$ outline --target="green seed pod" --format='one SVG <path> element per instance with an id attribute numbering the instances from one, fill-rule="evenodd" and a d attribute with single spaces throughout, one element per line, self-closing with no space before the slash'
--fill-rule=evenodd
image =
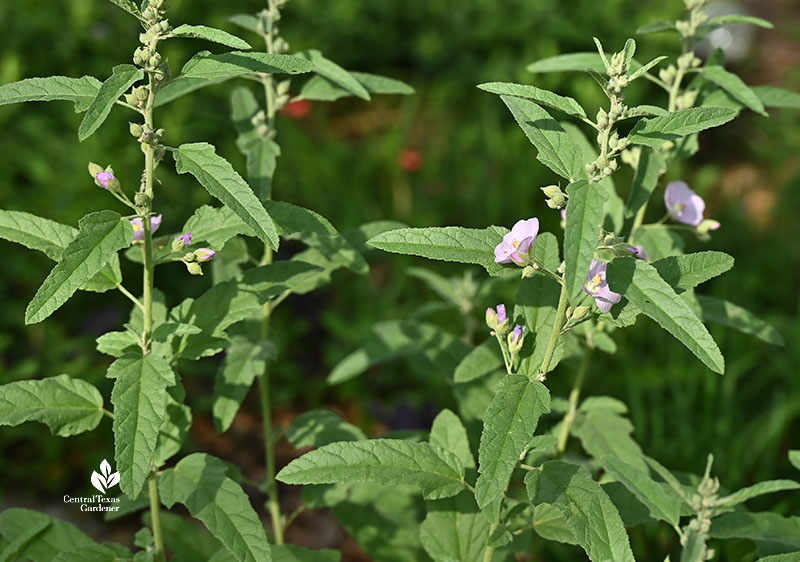
<path id="1" fill-rule="evenodd" d="M 132 136 L 138 138 L 143 134 L 144 130 L 141 124 L 130 122 L 129 125 L 129 131 Z"/>
<path id="2" fill-rule="evenodd" d="M 194 262 L 190 262 L 186 264 L 188 272 L 193 275 L 203 275 L 202 266 L 198 263 Z"/>

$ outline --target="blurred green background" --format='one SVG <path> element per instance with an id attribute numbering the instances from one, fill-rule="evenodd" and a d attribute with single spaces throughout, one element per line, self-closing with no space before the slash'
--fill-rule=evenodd
<path id="1" fill-rule="evenodd" d="M 577 98 L 585 107 L 596 108 L 603 95 L 587 75 L 531 75 L 524 70 L 531 61 L 560 53 L 591 50 L 593 34 L 615 51 L 640 24 L 681 15 L 683 2 L 519 0 L 291 0 L 284 13 L 281 30 L 294 49 L 317 48 L 348 69 L 384 74 L 410 82 L 417 95 L 313 104 L 306 118 L 279 117 L 280 158 L 274 186 L 275 197 L 318 210 L 342 230 L 373 220 L 394 219 L 414 226 L 511 224 L 521 217 L 540 216 L 544 230 L 559 232 L 557 213 L 547 208 L 538 187 L 555 182 L 500 101 L 474 86 L 492 80 L 530 83 Z M 733 489 L 762 479 L 792 476 L 785 452 L 798 446 L 800 423 L 800 326 L 797 288 L 800 284 L 800 113 L 774 109 L 768 119 L 747 112 L 731 125 L 702 134 L 700 154 L 668 177 L 684 179 L 708 200 L 708 215 L 723 222 L 709 245 L 687 240 L 688 249 L 715 248 L 735 255 L 735 269 L 705 286 L 705 292 L 746 306 L 777 326 L 787 343 L 782 349 L 715 326 L 711 328 L 728 361 L 724 378 L 709 372 L 675 341 L 646 319 L 620 337 L 617 355 L 597 357 L 585 393 L 615 396 L 628 403 L 637 439 L 647 453 L 673 469 L 701 472 L 707 452 L 715 454 L 715 469 L 724 485 Z M 342 386 L 328 389 L 323 381 L 333 364 L 365 341 L 374 322 L 407 317 L 421 302 L 435 299 L 402 271 L 411 264 L 458 276 L 465 268 L 373 253 L 371 274 L 361 279 L 340 271 L 330 286 L 307 297 L 291 297 L 275 316 L 275 339 L 282 353 L 274 375 L 278 419 L 285 422 L 307 407 L 332 406 L 373 435 L 389 429 L 424 429 L 441 406 L 453 406 L 447 382 L 409 374 L 405 363 L 390 363 Z M 138 180 L 142 156 L 126 129 L 130 115 L 119 107 L 96 135 L 79 145 L 76 132 L 81 117 L 66 103 L 0 107 L 0 208 L 27 211 L 72 225 L 87 212 L 118 205 L 93 184 L 85 169 L 89 160 L 111 165 L 128 187 Z M 95 382 L 108 397 L 111 384 L 103 377 L 110 360 L 94 350 L 94 338 L 126 322 L 129 306 L 124 296 L 81 292 L 44 324 L 23 327 L 24 308 L 52 266 L 45 257 L 0 240 L 0 382 L 65 373 Z M 112 65 L 129 62 L 140 32 L 130 16 L 103 0 L 0 0 L 0 85 L 27 77 L 52 75 L 108 77 Z M 90 492 L 87 477 L 101 459 L 114 457 L 111 424 L 105 420 L 95 432 L 67 439 L 51 437 L 45 426 L 29 424 L 0 431 L 0 504 L 59 508 L 63 493 Z M 730 67 L 751 84 L 772 84 L 800 92 L 800 11 L 792 0 L 754 0 L 739 7 L 776 23 L 776 29 L 755 32 L 745 57 Z M 227 436 L 215 436 L 208 411 L 216 359 L 205 360 L 183 370 L 195 419 L 189 446 L 229 458 L 257 477 L 260 470 L 258 407 L 250 400 Z M 163 107 L 155 119 L 168 132 L 167 144 L 206 140 L 244 172 L 229 114 L 230 82 L 204 89 Z M 169 161 L 159 169 L 158 211 L 164 214 L 163 232 L 176 232 L 197 206 L 212 201 L 188 176 L 177 177 Z M 240 33 L 226 18 L 234 13 L 259 11 L 262 1 L 171 0 L 171 23 L 202 23 Z M 160 267 L 156 281 L 172 305 L 205 289 L 210 279 L 188 277 L 179 264 Z M 660 34 L 638 37 L 638 59 L 677 53 L 677 36 Z M 217 46 L 177 39 L 163 50 L 176 72 L 195 51 Z M 568 363 L 548 379 L 554 395 L 566 396 L 572 379 Z M 642 80 L 629 90 L 631 105 L 663 94 Z M 753 506 L 798 512 L 799 501 L 779 496 Z M 459 333 L 458 316 L 443 311 L 430 317 Z M 140 268 L 124 263 L 126 285 L 139 287 Z M 402 165 L 408 150 L 419 156 L 419 170 Z M 510 292 L 476 304 L 479 311 L 503 298 L 511 304 Z M 254 46 L 259 38 L 241 32 Z M 653 204 L 654 221 L 663 212 Z"/>

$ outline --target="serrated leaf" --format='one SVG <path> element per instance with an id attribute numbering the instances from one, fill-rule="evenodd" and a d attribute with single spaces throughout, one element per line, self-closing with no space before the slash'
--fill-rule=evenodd
<path id="1" fill-rule="evenodd" d="M 223 80 L 251 73 L 284 74 L 301 74 L 315 70 L 314 64 L 300 57 L 292 55 L 237 51 L 214 55 L 207 51 L 202 51 L 193 56 L 182 68 L 181 75 L 186 78 L 201 78 L 209 80 Z"/>
<path id="2" fill-rule="evenodd" d="M 0 425 L 15 426 L 28 421 L 36 421 L 47 424 L 53 434 L 64 437 L 90 431 L 98 425 L 103 415 L 103 398 L 96 388 L 83 380 L 71 378 L 67 374 L 38 380 L 17 381 L 0 386 Z"/>
<path id="3" fill-rule="evenodd" d="M 528 495 L 533 505 L 549 504 L 561 512 L 572 531 L 575 539 L 586 552 L 590 560 L 597 562 L 613 561 L 618 562 L 633 562 L 634 558 L 630 548 L 627 533 L 617 510 L 600 485 L 593 480 L 585 468 L 560 461 L 547 461 L 540 470 L 529 471 L 525 479 Z"/>
<path id="4" fill-rule="evenodd" d="M 132 228 L 129 221 L 125 220 L 117 213 L 110 211 L 100 211 L 84 216 L 79 222 L 79 231 L 75 238 L 65 248 L 59 262 L 44 281 L 26 310 L 26 324 L 36 323 L 45 319 L 66 302 L 74 293 L 79 288 L 101 270 L 116 254 L 120 250 L 130 245 L 133 234 Z"/>
<path id="5" fill-rule="evenodd" d="M 159 489 L 163 503 L 169 508 L 177 502 L 186 506 L 192 516 L 203 522 L 211 533 L 226 547 L 238 562 L 267 562 L 271 560 L 270 548 L 261 521 L 251 505 L 248 498 L 239 485 L 226 475 L 229 467 L 222 461 L 206 454 L 195 453 L 183 458 L 174 468 L 164 471 L 159 479 Z"/>
<path id="6" fill-rule="evenodd" d="M 344 97 L 353 96 L 352 92 L 333 81 L 318 74 L 308 80 L 301 89 L 298 98 L 316 101 L 334 101 Z M 414 89 L 407 84 L 393 78 L 360 72 L 350 72 L 350 75 L 358 81 L 370 95 L 375 94 L 389 94 L 410 95 L 414 93 Z"/>
<path id="7" fill-rule="evenodd" d="M 151 354 L 143 355 L 131 353 L 123 356 L 115 361 L 108 369 L 107 377 L 115 380 L 111 398 L 114 408 L 115 461 L 120 473 L 120 487 L 131 499 L 138 496 L 151 470 L 158 439 L 159 431 L 166 417 L 166 388 L 176 384 L 175 375 L 165 359 Z"/>
<path id="8" fill-rule="evenodd" d="M 321 52 L 317 50 L 312 49 L 298 53 L 298 56 L 307 60 L 314 66 L 313 71 L 338 85 L 357 97 L 368 101 L 371 99 L 369 93 L 359 81 L 351 74 L 346 70 L 337 64 L 323 56 Z"/>
<path id="9" fill-rule="evenodd" d="M 136 82 L 144 77 L 143 70 L 132 65 L 116 65 L 112 71 L 112 75 L 101 85 L 95 97 L 87 109 L 78 131 L 78 135 L 81 142 L 91 136 L 102 124 L 108 116 L 116 101 Z"/>
<path id="10" fill-rule="evenodd" d="M 495 338 L 489 338 L 476 347 L 471 350 L 457 366 L 454 372 L 453 379 L 454 383 L 463 383 L 471 381 L 484 376 L 498 369 L 503 367 L 503 359 L 497 342 Z"/>
<path id="11" fill-rule="evenodd" d="M 550 411 L 550 396 L 546 387 L 540 382 L 523 375 L 508 375 L 503 377 L 496 388 L 496 392 L 483 417 L 484 425 L 479 448 L 479 475 L 476 485 L 475 495 L 478 506 L 484 510 L 488 508 L 487 518 L 495 520 L 500 505 L 495 501 L 503 496 L 514 468 L 531 439 L 541 416 Z"/>
<path id="12" fill-rule="evenodd" d="M 734 493 L 718 499 L 718 504 L 728 507 L 732 507 L 745 502 L 755 497 L 787 490 L 795 490 L 800 488 L 800 484 L 794 481 L 788 480 L 770 480 L 768 481 L 760 482 L 754 485 L 743 488 Z"/>
<path id="13" fill-rule="evenodd" d="M 344 421 L 339 415 L 332 411 L 328 410 L 317 409 L 308 411 L 295 418 L 286 429 L 286 438 L 295 448 L 308 447 L 320 447 L 331 443 L 345 441 L 361 441 L 366 439 L 364 433 L 357 427 Z"/>
<path id="14" fill-rule="evenodd" d="M 678 524 L 683 500 L 664 484 L 652 480 L 647 472 L 639 469 L 614 456 L 604 456 L 601 460 L 603 467 L 609 472 L 639 499 L 648 508 L 650 513 L 654 518 L 668 522 L 674 527 Z"/>
<path id="15" fill-rule="evenodd" d="M 274 360 L 277 355 L 277 348 L 269 341 L 255 342 L 244 336 L 236 336 L 231 339 L 231 343 L 227 350 L 226 357 L 217 372 L 214 385 L 212 410 L 216 429 L 220 432 L 226 431 L 230 426 L 244 399 L 249 391 L 256 376 L 263 374 L 269 360 Z"/>
<path id="16" fill-rule="evenodd" d="M 745 308 L 725 300 L 703 295 L 690 295 L 686 293 L 681 295 L 687 303 L 696 310 L 703 320 L 717 323 L 734 329 L 746 334 L 750 334 L 767 343 L 778 346 L 784 346 L 784 340 L 780 333 L 772 326 Z"/>
<path id="17" fill-rule="evenodd" d="M 770 86 L 755 86 L 751 88 L 756 94 L 765 106 L 770 107 L 800 109 L 800 93 Z"/>
<path id="18" fill-rule="evenodd" d="M 630 436 L 634 428 L 629 421 L 620 415 L 623 411 L 613 408 L 615 402 L 603 401 L 602 402 L 586 400 L 581 406 L 571 429 L 571 433 L 580 440 L 585 451 L 591 456 L 599 460 L 607 456 L 612 456 L 620 459 L 642 472 L 647 472 L 647 467 L 642 450 Z"/>
<path id="19" fill-rule="evenodd" d="M 800 550 L 800 517 L 785 517 L 776 513 L 769 512 L 751 513 L 743 511 L 727 513 L 714 518 L 709 534 L 712 538 L 725 539 L 748 539 L 759 542 L 766 542 L 778 545 L 783 549 Z"/>
<path id="20" fill-rule="evenodd" d="M 534 73 L 566 72 L 573 71 L 583 71 L 590 68 L 598 72 L 605 72 L 605 67 L 598 52 L 580 52 L 559 55 L 542 59 L 530 64 L 526 68 L 527 71 Z"/>
<path id="21" fill-rule="evenodd" d="M 529 100 L 502 95 L 500 96 L 530 141 L 537 149 L 537 159 L 557 174 L 570 181 L 574 181 L 582 178 L 585 171 L 581 148 L 575 144 L 568 133 L 540 106 Z"/>
<path id="22" fill-rule="evenodd" d="M 712 251 L 703 251 L 695 253 L 677 256 L 665 257 L 651 263 L 660 276 L 664 280 L 677 292 L 683 292 L 709 280 L 731 269 L 734 264 L 734 258 L 722 252 Z"/>
<path id="23" fill-rule="evenodd" d="M 581 118 L 586 118 L 585 110 L 572 98 L 559 95 L 549 91 L 538 88 L 534 86 L 510 83 L 496 82 L 491 82 L 478 85 L 478 88 L 491 93 L 513 96 L 531 100 L 545 106 L 553 108 L 567 114 Z"/>
<path id="24" fill-rule="evenodd" d="M 80 78 L 74 78 L 59 76 L 53 76 L 42 78 L 29 78 L 16 82 L 0 85 L 0 106 L 9 104 L 33 101 L 69 101 L 74 103 L 76 113 L 80 113 L 86 110 L 95 98 L 101 86 L 100 81 L 90 76 L 84 76 Z"/>
<path id="25" fill-rule="evenodd" d="M 500 273 L 504 268 L 495 262 L 494 249 L 502 240 L 508 229 L 496 226 L 491 226 L 485 229 L 470 229 L 461 227 L 407 228 L 394 229 L 375 236 L 368 241 L 368 245 L 388 252 L 420 256 L 429 259 L 481 265 L 492 275 Z"/>
<path id="26" fill-rule="evenodd" d="M 179 174 L 190 173 L 213 196 L 218 199 L 235 213 L 265 244 L 269 244 L 274 249 L 278 248 L 279 242 L 277 229 L 273 221 L 256 196 L 227 160 L 216 154 L 214 147 L 207 143 L 182 144 L 175 153 L 176 169 Z"/>
<path id="27" fill-rule="evenodd" d="M 682 137 L 724 124 L 736 117 L 737 112 L 733 109 L 712 107 L 697 107 L 672 112 L 665 116 L 639 120 L 633 128 L 628 137 L 629 144 L 639 144 L 659 149 L 665 141 L 676 141 Z"/>
<path id="28" fill-rule="evenodd" d="M 248 50 L 252 48 L 247 42 L 240 38 L 222 30 L 202 25 L 193 25 L 183 24 L 172 30 L 169 35 L 171 37 L 177 37 L 201 39 L 228 46 L 237 49 Z"/>
<path id="29" fill-rule="evenodd" d="M 724 373 L 724 360 L 715 342 L 705 327 L 684 301 L 680 299 L 670 285 L 659 276 L 657 270 L 646 262 L 632 258 L 617 258 L 608 265 L 607 276 L 610 290 L 620 293 L 680 341 L 707 366 L 715 372 Z"/>
<path id="30" fill-rule="evenodd" d="M 420 539 L 425 550 L 435 562 L 482 562 L 489 535 L 489 523 L 484 515 L 479 511 L 471 494 L 464 492 L 454 497 L 426 502 L 427 515 L 420 527 Z"/>
<path id="31" fill-rule="evenodd" d="M 565 236 L 564 243 L 565 281 L 570 299 L 576 298 L 582 291 L 586 281 L 586 277 L 597 246 L 602 227 L 604 215 L 604 207 L 607 197 L 606 192 L 597 185 L 586 180 L 580 180 L 567 186 L 567 193 L 569 200 L 567 207 Z"/>
<path id="32" fill-rule="evenodd" d="M 767 115 L 763 104 L 757 94 L 750 89 L 738 76 L 725 70 L 722 66 L 714 65 L 702 67 L 702 74 L 704 78 L 716 84 L 727 92 L 737 100 L 753 111 L 765 116 Z"/>
<path id="33" fill-rule="evenodd" d="M 455 454 L 466 468 L 475 468 L 475 461 L 472 454 L 466 429 L 458 416 L 449 409 L 443 409 L 435 418 L 432 425 L 429 437 L 429 442 Z"/>
<path id="34" fill-rule="evenodd" d="M 426 499 L 440 499 L 458 494 L 464 487 L 464 467 L 454 454 L 429 444 L 389 439 L 375 439 L 365 441 L 332 443 L 312 451 L 293 461 L 279 472 L 276 479 L 287 484 L 314 484 L 372 482 L 387 485 L 408 485 L 418 487 Z"/>
<path id="35" fill-rule="evenodd" d="M 33 562 L 52 562 L 59 552 L 96 544 L 88 536 L 72 524 L 60 520 L 43 513 L 23 508 L 9 508 L 0 513 L 0 536 L 10 541 L 24 534 L 27 529 L 47 524 L 47 528 L 32 541 L 27 544 L 18 554 L 19 558 Z"/>
<path id="36" fill-rule="evenodd" d="M 741 24 L 752 24 L 764 28 L 771 29 L 775 26 L 770 22 L 764 19 L 752 16 L 741 14 L 725 14 L 727 15 L 716 16 L 709 19 L 707 25 Z"/>

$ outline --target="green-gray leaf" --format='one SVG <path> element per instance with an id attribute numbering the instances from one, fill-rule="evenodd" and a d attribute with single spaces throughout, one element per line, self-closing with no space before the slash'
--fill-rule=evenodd
<path id="1" fill-rule="evenodd" d="M 385 439 L 375 439 L 366 441 L 342 442 L 333 443 L 312 451 L 293 461 L 278 473 L 277 480 L 289 484 L 315 484 L 371 482 L 387 485 L 409 485 L 419 488 L 426 499 L 439 499 L 456 495 L 464 488 L 464 466 L 454 454 L 427 443 L 415 443 L 401 440 Z"/>
<path id="2" fill-rule="evenodd" d="M 731 302 L 704 295 L 691 295 L 685 292 L 682 296 L 687 303 L 696 310 L 703 320 L 717 323 L 754 336 L 767 343 L 778 346 L 784 345 L 783 337 L 775 328 L 748 310 Z"/>
<path id="3" fill-rule="evenodd" d="M 503 359 L 497 342 L 495 338 L 489 338 L 476 347 L 471 350 L 457 366 L 454 372 L 453 379 L 455 383 L 463 383 L 471 381 L 486 375 L 502 367 L 503 367 Z"/>
<path id="4" fill-rule="evenodd" d="M 52 562 L 60 552 L 95 544 L 89 537 L 72 524 L 54 518 L 43 513 L 23 508 L 9 508 L 0 513 L 0 536 L 11 541 L 24 534 L 26 530 L 47 523 L 48 527 L 23 549 L 19 553 L 20 559 L 29 560 L 33 562 Z"/>
<path id="5" fill-rule="evenodd" d="M 578 71 L 583 72 L 588 68 L 600 72 L 605 72 L 605 67 L 598 52 L 580 52 L 559 55 L 542 59 L 528 65 L 525 69 L 533 73 L 544 73 L 557 72 Z"/>
<path id="6" fill-rule="evenodd" d="M 193 241 L 205 241 L 214 249 L 222 249 L 226 242 L 237 235 L 243 234 L 253 236 L 253 231 L 228 207 L 215 208 L 207 205 L 198 208 L 185 224 L 182 231 L 192 233 Z"/>
<path id="7" fill-rule="evenodd" d="M 679 298 L 671 286 L 660 277 L 656 269 L 646 262 L 632 258 L 618 258 L 609 264 L 607 272 L 609 287 L 614 291 L 623 295 L 650 317 L 679 340 L 706 365 L 715 372 L 724 373 L 724 360 L 715 342 L 705 327 L 685 302 Z"/>
<path id="8" fill-rule="evenodd" d="M 633 179 L 632 184 L 625 211 L 626 220 L 632 225 L 633 218 L 636 214 L 649 200 L 658 183 L 659 178 L 666 170 L 666 163 L 663 156 L 653 150 L 643 149 L 640 154 Z"/>
<path id="9" fill-rule="evenodd" d="M 343 68 L 332 61 L 324 57 L 320 51 L 312 49 L 298 53 L 299 56 L 309 61 L 313 66 L 313 70 L 318 74 L 338 85 L 359 98 L 369 101 L 370 97 L 369 93 L 364 87 L 353 75 Z"/>
<path id="10" fill-rule="evenodd" d="M 334 101 L 341 98 L 355 95 L 350 91 L 325 77 L 318 74 L 307 81 L 303 86 L 298 96 L 300 98 L 319 101 Z M 369 94 L 389 94 L 410 95 L 414 93 L 414 89 L 406 83 L 388 77 L 360 72 L 350 72 L 351 76 L 359 82 Z"/>
<path id="11" fill-rule="evenodd" d="M 112 396 L 114 411 L 115 460 L 120 472 L 120 488 L 131 498 L 137 498 L 151 470 L 158 439 L 158 433 L 166 417 L 166 388 L 176 384 L 175 376 L 166 359 L 152 354 L 145 355 L 129 353 L 116 360 L 108 369 L 107 377 L 115 380 Z"/>
<path id="12" fill-rule="evenodd" d="M 725 14 L 727 15 L 717 16 L 708 20 L 707 25 L 739 24 L 752 24 L 764 28 L 771 29 L 775 26 L 770 22 L 764 19 L 752 16 L 741 14 Z"/>
<path id="13" fill-rule="evenodd" d="M 639 446 L 631 437 L 633 427 L 627 419 L 621 416 L 626 410 L 624 404 L 612 401 L 604 397 L 589 398 L 582 404 L 574 422 L 571 433 L 579 438 L 584 449 L 588 454 L 598 460 L 608 456 L 617 457 L 641 472 L 647 472 L 647 467 L 642 450 Z"/>
<path id="14" fill-rule="evenodd" d="M 703 251 L 695 253 L 677 256 L 671 256 L 654 261 L 652 265 L 663 279 L 678 292 L 683 292 L 709 280 L 731 269 L 734 264 L 734 258 L 722 252 L 712 251 Z"/>
<path id="15" fill-rule="evenodd" d="M 52 76 L 44 78 L 30 78 L 0 86 L 0 106 L 15 103 L 34 101 L 52 101 L 61 100 L 74 102 L 76 114 L 86 110 L 95 98 L 102 85 L 98 80 L 89 76 L 74 78 L 59 76 Z"/>
<path id="16" fill-rule="evenodd" d="M 759 542 L 768 542 L 779 546 L 784 550 L 800 550 L 800 516 L 785 517 L 773 512 L 750 513 L 745 511 L 723 514 L 714 519 L 709 533 L 712 538 L 727 539 L 748 539 Z"/>
<path id="17" fill-rule="evenodd" d="M 756 93 L 751 90 L 738 76 L 725 70 L 722 66 L 714 65 L 703 67 L 702 73 L 705 78 L 719 86 L 740 102 L 753 111 L 765 116 L 767 115 L 762 102 Z"/>
<path id="18" fill-rule="evenodd" d="M 443 409 L 435 418 L 432 425 L 429 437 L 429 442 L 455 454 L 466 468 L 475 468 L 475 461 L 472 454 L 466 430 L 459 417 L 449 409 Z"/>
<path id="19" fill-rule="evenodd" d="M 231 47 L 237 49 L 248 50 L 252 48 L 247 42 L 240 38 L 222 30 L 201 25 L 191 25 L 183 24 L 174 29 L 170 34 L 170 37 L 180 37 L 202 39 Z"/>
<path id="20" fill-rule="evenodd" d="M 60 260 L 64 249 L 75 237 L 77 231 L 71 227 L 57 222 L 24 212 L 0 210 L 0 238 L 43 252 L 48 257 L 55 261 Z"/>
<path id="21" fill-rule="evenodd" d="M 144 77 L 143 70 L 132 65 L 125 64 L 115 66 L 110 77 L 100 87 L 96 96 L 87 109 L 78 131 L 79 140 L 83 141 L 90 136 L 102 125 L 116 102 L 133 84 Z"/>
<path id="22" fill-rule="evenodd" d="M 665 20 L 661 20 L 640 26 L 636 31 L 636 34 L 644 34 L 655 33 L 665 31 L 675 31 L 675 26 L 674 22 Z"/>
<path id="23" fill-rule="evenodd" d="M 226 76 L 216 79 L 212 79 L 192 77 L 187 77 L 180 75 L 170 80 L 157 91 L 154 107 L 159 107 L 168 103 L 184 95 L 202 88 L 225 81 L 230 77 Z"/>
<path id="24" fill-rule="evenodd" d="M 87 382 L 64 375 L 39 380 L 29 380 L 13 382 L 0 386 L 0 425 L 15 426 L 28 421 L 36 421 L 47 424 L 52 433 L 64 437 L 77 434 L 94 429 L 103 417 L 103 398 L 97 389 Z"/>
<path id="25" fill-rule="evenodd" d="M 404 228 L 388 231 L 371 238 L 368 242 L 369 245 L 388 252 L 420 256 L 429 259 L 481 265 L 492 275 L 500 273 L 504 268 L 495 262 L 494 248 L 502 241 L 503 237 L 508 231 L 503 227 L 491 226 L 485 229 L 472 229 L 460 227 L 418 228 Z"/>
<path id="26" fill-rule="evenodd" d="M 649 510 L 652 517 L 665 521 L 674 526 L 678 524 L 683 501 L 667 485 L 654 481 L 647 472 L 639 469 L 614 456 L 604 456 L 601 460 L 603 467 L 609 472 L 639 499 Z"/>
<path id="27" fill-rule="evenodd" d="M 268 360 L 274 359 L 278 353 L 274 345 L 267 341 L 255 342 L 244 336 L 236 336 L 231 339 L 231 344 L 228 348 L 225 359 L 218 370 L 215 381 L 213 395 L 213 413 L 215 428 L 221 433 L 228 429 L 248 392 L 256 376 L 263 374 Z"/>
<path id="28" fill-rule="evenodd" d="M 184 66 L 181 72 L 182 76 L 188 78 L 202 78 L 210 80 L 222 80 L 252 73 L 284 74 L 297 74 L 306 73 L 314 70 L 314 65 L 308 61 L 298 56 L 257 52 L 243 52 L 237 51 L 215 55 L 207 51 L 202 51 L 193 56 Z"/>
<path id="29" fill-rule="evenodd" d="M 271 562 L 270 548 L 261 521 L 251 505 L 247 496 L 236 482 L 227 476 L 228 465 L 220 460 L 206 454 L 196 453 L 183 458 L 173 469 L 166 470 L 159 479 L 159 489 L 163 503 L 169 508 L 177 502 L 186 506 L 192 516 L 203 522 L 211 533 L 229 550 L 237 562 Z"/>
<path id="30" fill-rule="evenodd" d="M 756 94 L 765 106 L 769 107 L 784 108 L 800 109 L 800 93 L 770 86 L 755 86 L 751 88 Z"/>
<path id="31" fill-rule="evenodd" d="M 364 433 L 357 427 L 344 421 L 340 416 L 333 411 L 319 409 L 305 412 L 293 420 L 286 430 L 286 438 L 295 448 L 308 447 L 320 447 L 331 443 L 343 441 L 361 441 L 366 439 Z"/>
<path id="32" fill-rule="evenodd" d="M 570 115 L 582 118 L 586 117 L 585 110 L 572 98 L 559 95 L 549 91 L 538 88 L 534 86 L 511 83 L 494 82 L 477 85 L 479 89 L 489 92 L 501 95 L 508 95 L 531 100 L 545 106 L 556 109 Z"/>
<path id="33" fill-rule="evenodd" d="M 548 461 L 542 465 L 541 471 L 535 470 L 528 472 L 525 479 L 526 486 L 530 500 L 535 506 L 543 503 L 551 505 L 561 512 L 572 531 L 574 538 L 586 552 L 592 562 L 634 562 L 625 528 L 617 510 L 600 485 L 595 482 L 585 468 L 560 461 Z"/>
<path id="34" fill-rule="evenodd" d="M 691 134 L 713 127 L 719 126 L 731 120 L 737 115 L 737 111 L 729 108 L 707 107 L 693 108 L 675 111 L 665 116 L 648 119 L 643 119 L 636 123 L 628 137 L 628 143 L 633 144 L 639 144 L 649 146 L 653 148 L 660 148 L 664 142 L 677 140 L 682 137 Z"/>
<path id="35" fill-rule="evenodd" d="M 788 490 L 795 490 L 800 488 L 800 484 L 794 481 L 788 480 L 769 480 L 741 489 L 730 495 L 723 497 L 718 500 L 718 504 L 728 507 L 732 507 L 747 501 L 758 496 Z"/>
<path id="36" fill-rule="evenodd" d="M 51 562 L 118 562 L 122 560 L 114 551 L 107 547 L 102 545 L 97 544 L 95 545 L 85 546 L 67 551 L 61 551 Z"/>
<path id="37" fill-rule="evenodd" d="M 110 0 L 112 3 L 121 8 L 138 19 L 142 20 L 141 14 L 135 3 L 131 0 Z"/>
<path id="38" fill-rule="evenodd" d="M 530 100 L 503 95 L 500 97 L 507 106 L 515 119 L 530 141 L 537 149 L 537 159 L 557 174 L 572 182 L 582 177 L 585 171 L 581 148 L 576 144 L 558 122 L 554 119 L 541 107 Z"/>
<path id="39" fill-rule="evenodd" d="M 427 515 L 420 527 L 420 539 L 425 550 L 435 562 L 482 562 L 489 534 L 489 523 L 485 516 L 479 511 L 471 494 L 464 492 L 455 497 L 427 502 Z"/>
<path id="40" fill-rule="evenodd" d="M 515 466 L 531 439 L 541 416 L 550 411 L 550 396 L 546 387 L 540 382 L 523 375 L 507 375 L 501 380 L 496 389 L 496 393 L 484 415 L 484 425 L 479 448 L 479 477 L 476 484 L 476 501 L 481 509 L 489 508 L 493 512 L 486 515 L 491 519 L 496 518 L 500 503 L 495 501 L 503 495 Z"/>
<path id="41" fill-rule="evenodd" d="M 586 277 L 597 246 L 604 218 L 604 206 L 608 194 L 596 184 L 584 180 L 580 180 L 571 184 L 566 188 L 569 199 L 566 217 L 566 228 L 564 242 L 565 281 L 570 299 L 576 298 L 581 292 L 586 281 Z"/>
<path id="42" fill-rule="evenodd" d="M 129 221 L 125 220 L 117 213 L 110 211 L 99 211 L 85 216 L 79 222 L 79 230 L 77 235 L 65 248 L 59 262 L 44 281 L 26 310 L 26 324 L 36 323 L 45 319 L 67 301 L 74 293 L 79 288 L 101 270 L 116 254 L 119 250 L 131 244 L 133 231 Z"/>
<path id="43" fill-rule="evenodd" d="M 275 224 L 261 203 L 244 180 L 238 174 L 227 160 L 216 154 L 214 147 L 207 143 L 182 144 L 175 153 L 177 172 L 182 174 L 187 172 L 194 176 L 209 193 L 228 207 L 265 243 L 277 250 L 279 243 L 278 232 Z"/>

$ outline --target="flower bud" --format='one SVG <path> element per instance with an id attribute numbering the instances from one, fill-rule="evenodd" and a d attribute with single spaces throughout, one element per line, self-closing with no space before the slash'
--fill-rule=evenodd
<path id="1" fill-rule="evenodd" d="M 602 108 L 600 108 L 596 116 L 597 122 L 598 127 L 603 128 L 607 127 L 609 122 L 608 119 L 608 115 L 606 111 Z"/>
<path id="2" fill-rule="evenodd" d="M 189 262 L 185 264 L 189 273 L 193 275 L 203 275 L 202 267 L 199 263 L 195 262 Z"/>
<path id="3" fill-rule="evenodd" d="M 713 230 L 717 230 L 721 225 L 718 221 L 710 219 L 703 219 L 697 227 L 698 233 L 702 234 L 706 234 Z"/>
<path id="4" fill-rule="evenodd" d="M 97 174 L 103 172 L 104 168 L 94 163 L 90 162 L 88 166 L 88 168 L 89 172 L 92 177 L 92 178 L 96 178 Z"/>
<path id="5" fill-rule="evenodd" d="M 134 197 L 134 202 L 136 206 L 141 208 L 145 207 L 150 200 L 146 193 L 141 192 L 137 192 Z"/>
<path id="6" fill-rule="evenodd" d="M 486 320 L 487 326 L 498 334 L 502 335 L 507 333 L 509 322 L 507 316 L 505 304 L 499 304 L 496 311 L 489 307 L 486 312 Z"/>
<path id="7" fill-rule="evenodd" d="M 507 335 L 507 340 L 509 351 L 513 356 L 518 354 L 523 345 L 525 333 L 525 327 L 518 324 L 516 324 L 512 332 Z"/>
<path id="8" fill-rule="evenodd" d="M 588 314 L 592 307 L 581 305 L 575 308 L 572 313 L 571 318 L 574 321 L 578 321 L 584 318 Z"/>
<path id="9" fill-rule="evenodd" d="M 181 251 L 185 247 L 191 245 L 192 235 L 190 232 L 188 232 L 174 239 L 172 245 L 172 251 L 175 252 Z"/>
<path id="10" fill-rule="evenodd" d="M 129 122 L 129 131 L 132 136 L 138 138 L 143 134 L 144 130 L 141 124 Z"/>
<path id="11" fill-rule="evenodd" d="M 216 251 L 206 248 L 200 248 L 193 253 L 194 259 L 198 262 L 205 262 L 211 260 L 216 253 Z"/>

